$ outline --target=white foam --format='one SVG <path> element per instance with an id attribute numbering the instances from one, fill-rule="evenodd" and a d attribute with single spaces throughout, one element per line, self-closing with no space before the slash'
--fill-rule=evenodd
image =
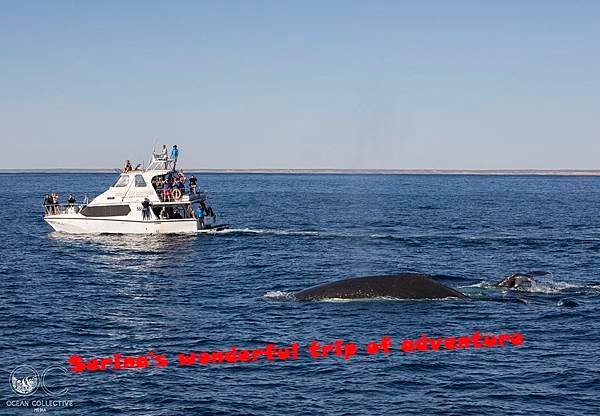
<path id="1" fill-rule="evenodd" d="M 292 292 L 277 291 L 269 291 L 263 295 L 263 298 L 271 300 L 290 300 L 294 298 L 294 296 Z"/>
<path id="2" fill-rule="evenodd" d="M 494 286 L 486 282 L 483 281 L 475 284 L 460 286 L 457 288 L 490 288 Z"/>

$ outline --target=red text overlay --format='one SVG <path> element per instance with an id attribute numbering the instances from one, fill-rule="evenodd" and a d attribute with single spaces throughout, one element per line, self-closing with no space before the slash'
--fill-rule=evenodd
<path id="1" fill-rule="evenodd" d="M 354 342 L 339 340 L 327 343 L 314 340 L 303 347 L 297 342 L 289 345 L 267 344 L 258 348 L 240 348 L 234 345 L 224 350 L 179 353 L 170 359 L 166 354 L 157 354 L 153 352 L 144 355 L 128 356 L 116 353 L 108 357 L 97 357 L 85 358 L 79 355 L 71 355 L 68 360 L 72 372 L 119 370 L 154 367 L 162 368 L 173 364 L 184 367 L 198 365 L 230 364 L 263 361 L 278 361 L 297 360 L 302 357 L 317 360 L 332 358 L 338 358 L 346 361 L 359 354 L 371 356 L 381 354 L 387 355 L 395 352 L 412 353 L 448 350 L 504 348 L 524 345 L 524 337 L 521 333 L 503 334 L 481 334 L 476 331 L 472 335 L 453 337 L 430 337 L 426 335 L 413 339 L 395 340 L 388 335 L 361 345 Z"/>

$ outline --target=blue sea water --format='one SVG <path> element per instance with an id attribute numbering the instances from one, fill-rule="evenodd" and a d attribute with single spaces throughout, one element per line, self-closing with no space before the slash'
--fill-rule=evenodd
<path id="1" fill-rule="evenodd" d="M 221 220 L 233 226 L 231 231 L 215 235 L 146 236 L 108 235 L 70 236 L 53 232 L 42 220 L 41 204 L 45 192 L 74 193 L 80 201 L 84 193 L 99 194 L 115 180 L 112 174 L 0 174 L 0 192 L 4 216 L 0 228 L 0 348 L 1 354 L 0 415 L 32 414 L 37 406 L 55 414 L 131 415 L 430 414 L 533 415 L 600 414 L 600 387 L 600 177 L 513 176 L 197 174 Z M 303 303 L 287 299 L 286 294 L 312 285 L 348 277 L 409 271 L 428 273 L 474 297 L 471 301 L 403 301 L 385 300 Z M 45 382 L 54 393 L 67 386 L 68 393 L 56 397 L 40 389 L 25 398 L 11 390 L 9 380 L 12 370 L 26 364 L 40 373 L 51 365 L 69 369 L 70 355 L 92 358 L 122 355 L 141 356 L 151 351 L 168 356 L 169 366 L 63 374 L 55 368 Z M 297 360 L 179 367 L 177 353 L 263 347 L 266 343 L 287 344 L 300 343 L 301 355 Z M 460 336 L 474 333 L 523 333 L 523 346 L 404 353 L 397 347 L 404 338 Z M 391 354 L 369 355 L 363 352 L 347 360 L 336 357 L 312 359 L 305 350 L 311 341 L 332 342 L 339 339 L 363 345 L 387 335 L 395 342 Z M 494 290 L 490 285 L 508 274 L 535 270 L 551 272 L 527 291 Z M 15 408 L 16 401 L 73 400 L 72 408 L 46 402 Z M 570 309 L 559 305 L 567 298 L 579 305 Z"/>

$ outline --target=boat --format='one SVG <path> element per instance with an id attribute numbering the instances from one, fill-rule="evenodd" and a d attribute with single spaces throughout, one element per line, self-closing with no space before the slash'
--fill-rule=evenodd
<path id="1" fill-rule="evenodd" d="M 197 191 L 197 184 L 178 179 L 178 173 L 175 169 L 177 160 L 169 159 L 166 152 L 160 153 L 152 152 L 151 162 L 144 168 L 139 165 L 134 168 L 128 163 L 110 188 L 90 201 L 85 200 L 83 204 L 70 203 L 61 205 L 48 198 L 44 204 L 44 219 L 55 231 L 74 234 L 168 234 L 191 233 L 212 233 L 228 229 L 228 225 L 218 224 L 216 215 L 211 207 L 206 205 L 207 200 L 206 191 Z"/>

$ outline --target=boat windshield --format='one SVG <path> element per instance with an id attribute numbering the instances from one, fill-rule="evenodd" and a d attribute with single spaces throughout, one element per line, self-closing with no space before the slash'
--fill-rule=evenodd
<path id="1" fill-rule="evenodd" d="M 129 183 L 129 176 L 127 175 L 121 175 L 117 180 L 113 187 L 124 187 L 128 185 Z"/>

